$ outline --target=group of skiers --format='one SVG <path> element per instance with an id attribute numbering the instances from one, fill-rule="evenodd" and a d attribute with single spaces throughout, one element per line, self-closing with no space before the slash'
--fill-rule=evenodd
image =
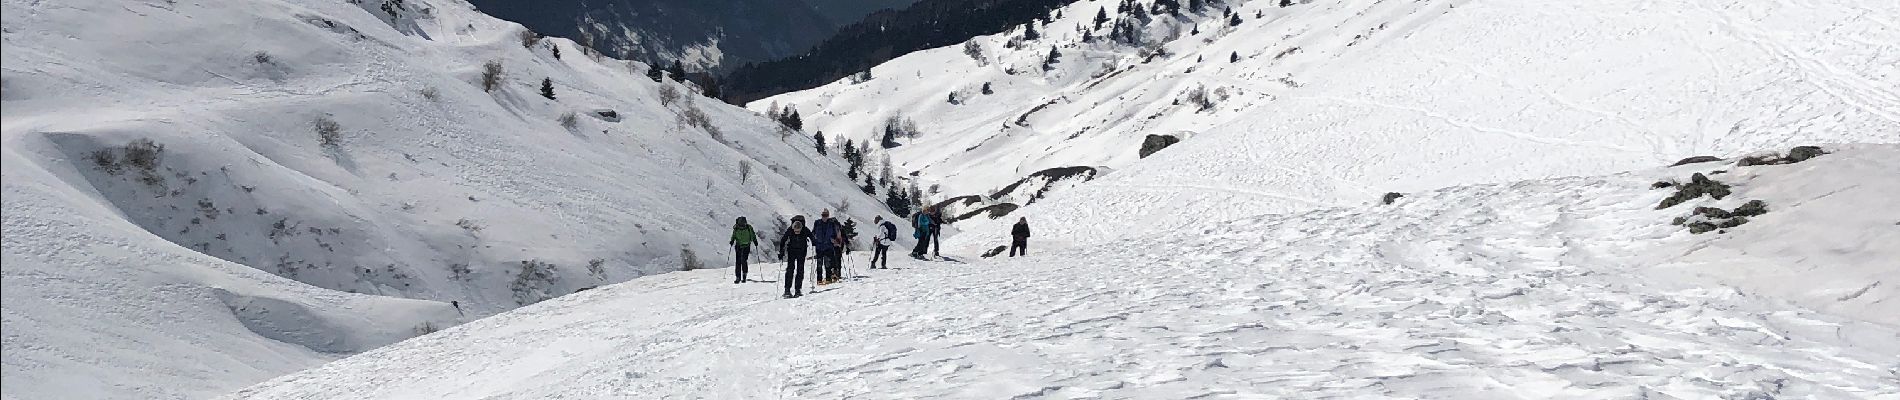
<path id="1" fill-rule="evenodd" d="M 785 231 L 780 233 L 779 249 L 786 263 L 784 278 L 784 297 L 793 298 L 802 296 L 808 246 L 817 253 L 811 255 L 818 265 L 814 268 L 816 285 L 825 285 L 838 282 L 843 278 L 842 261 L 857 235 L 855 222 L 848 219 L 841 223 L 827 209 L 821 211 L 819 219 L 807 229 L 804 215 L 793 216 Z M 940 252 L 941 229 L 946 223 L 937 208 L 931 207 L 912 215 L 913 237 L 918 240 L 910 255 L 921 260 L 927 255 L 937 256 Z M 735 220 L 730 242 L 735 256 L 735 284 L 745 282 L 748 275 L 748 262 L 751 248 L 758 243 L 758 235 L 743 216 Z M 872 269 L 888 269 L 888 250 L 897 240 L 897 226 L 878 215 L 873 222 L 876 233 L 872 239 L 873 246 L 870 264 Z M 1011 257 L 1015 256 L 1020 248 L 1025 253 L 1028 232 L 1026 219 L 1020 219 L 1012 230 Z"/>

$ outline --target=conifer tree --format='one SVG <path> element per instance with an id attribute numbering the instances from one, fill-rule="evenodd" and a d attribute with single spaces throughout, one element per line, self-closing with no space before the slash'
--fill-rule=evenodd
<path id="1" fill-rule="evenodd" d="M 656 64 L 649 64 L 649 68 L 646 74 L 648 78 L 655 82 L 662 82 L 665 77 L 663 68 Z"/>
<path id="2" fill-rule="evenodd" d="M 821 131 L 816 131 L 813 138 L 816 150 L 821 155 L 827 155 L 827 147 L 825 139 Z"/>
<path id="3" fill-rule="evenodd" d="M 1106 13 L 1105 7 L 1100 7 L 1096 15 L 1093 20 L 1093 25 L 1094 29 L 1100 29 L 1103 24 L 1109 21 L 1109 19 Z"/>
<path id="4" fill-rule="evenodd" d="M 1035 27 L 1038 21 L 1032 21 L 1024 25 L 1024 41 L 1034 41 L 1040 39 L 1040 34 L 1037 32 Z"/>
<path id="5" fill-rule="evenodd" d="M 1239 14 L 1234 14 L 1229 16 L 1230 17 L 1228 22 L 1230 26 L 1236 26 L 1240 25 L 1243 21 Z"/>
<path id="6" fill-rule="evenodd" d="M 540 94 L 544 97 L 551 100 L 556 98 L 550 77 L 548 78 L 544 78 L 540 90 Z"/>
<path id="7" fill-rule="evenodd" d="M 1230 63 L 1236 63 L 1241 59 L 1237 52 L 1237 51 L 1230 54 Z"/>

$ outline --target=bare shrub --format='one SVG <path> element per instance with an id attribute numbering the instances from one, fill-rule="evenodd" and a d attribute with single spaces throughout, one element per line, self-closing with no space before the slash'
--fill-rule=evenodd
<path id="1" fill-rule="evenodd" d="M 518 305 L 529 305 L 553 297 L 552 290 L 558 279 L 555 265 L 537 260 L 520 261 L 520 270 L 511 285 L 514 298 Z"/>
<path id="2" fill-rule="evenodd" d="M 158 144 L 151 140 L 142 138 L 132 141 L 123 147 L 123 163 L 139 170 L 150 173 L 156 170 L 162 156 L 163 146 Z"/>
<path id="3" fill-rule="evenodd" d="M 525 29 L 517 34 L 517 38 L 522 47 L 526 48 L 530 48 L 541 40 L 542 36 L 531 30 Z"/>
<path id="4" fill-rule="evenodd" d="M 314 130 L 318 137 L 320 145 L 327 147 L 334 147 L 340 145 L 341 137 L 341 125 L 325 114 L 324 116 L 318 116 L 313 122 Z"/>
<path id="5" fill-rule="evenodd" d="M 111 151 L 107 149 L 99 149 L 88 154 L 88 159 L 93 163 L 95 167 L 110 175 L 116 176 L 123 172 L 123 167 L 118 160 L 117 156 Z"/>
<path id="6" fill-rule="evenodd" d="M 464 218 L 456 221 L 455 225 L 472 234 L 480 231 L 484 229 L 484 227 L 477 223 L 468 219 Z"/>
<path id="7" fill-rule="evenodd" d="M 419 95 L 425 99 L 434 102 L 440 101 L 440 96 L 439 92 L 436 88 L 431 86 L 432 87 L 425 87 L 418 90 Z"/>
<path id="8" fill-rule="evenodd" d="M 451 263 L 448 268 L 451 274 L 450 277 L 459 280 L 466 280 L 472 273 L 468 265 L 464 263 Z"/>
<path id="9" fill-rule="evenodd" d="M 1216 105 L 1215 101 L 1208 93 L 1204 86 L 1197 86 L 1184 92 L 1184 98 L 1189 104 L 1197 107 L 1197 112 L 1205 111 L 1213 109 Z"/>
<path id="10" fill-rule="evenodd" d="M 976 61 L 979 66 L 987 65 L 987 61 L 984 57 L 982 46 L 972 39 L 972 41 L 968 41 L 963 45 L 962 50 L 965 55 Z"/>
<path id="11" fill-rule="evenodd" d="M 697 258 L 695 253 L 688 247 L 682 245 L 680 255 L 682 266 L 682 271 L 689 271 L 699 269 L 704 269 L 703 263 Z"/>
<path id="12" fill-rule="evenodd" d="M 753 168 L 751 162 L 747 161 L 741 161 L 739 165 L 739 172 L 741 179 L 742 183 L 746 183 L 749 179 Z"/>
<path id="13" fill-rule="evenodd" d="M 680 99 L 682 95 L 679 89 L 672 85 L 663 83 L 658 92 L 658 98 L 663 106 L 667 106 L 672 104 Z"/>
<path id="14" fill-rule="evenodd" d="M 274 61 L 272 57 L 268 52 L 260 51 L 253 53 L 252 58 L 255 63 L 262 65 L 268 65 L 273 64 Z"/>
<path id="15" fill-rule="evenodd" d="M 589 272 L 595 279 L 604 281 L 606 272 L 604 266 L 605 259 L 596 258 L 589 261 L 587 267 Z"/>
<path id="16" fill-rule="evenodd" d="M 702 129 L 706 132 L 715 140 L 724 143 L 723 133 L 700 108 L 689 103 L 679 115 L 680 122 L 686 125 Z"/>
<path id="17" fill-rule="evenodd" d="M 436 327 L 432 322 L 426 321 L 416 326 L 413 330 L 416 336 L 421 336 L 433 333 L 439 331 L 440 328 Z"/>
<path id="18" fill-rule="evenodd" d="M 558 119 L 559 124 L 566 130 L 573 131 L 578 128 L 578 120 L 576 112 L 569 111 L 561 115 Z"/>
<path id="19" fill-rule="evenodd" d="M 484 91 L 491 92 L 498 88 L 504 71 L 500 60 L 491 60 L 484 64 L 481 78 Z"/>

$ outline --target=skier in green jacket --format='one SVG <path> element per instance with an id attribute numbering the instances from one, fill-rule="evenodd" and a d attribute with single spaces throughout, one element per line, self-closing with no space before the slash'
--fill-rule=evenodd
<path id="1" fill-rule="evenodd" d="M 748 274 L 747 263 L 751 246 L 757 243 L 757 237 L 753 229 L 747 222 L 744 217 L 737 217 L 731 236 L 730 243 L 733 247 L 735 255 L 735 284 L 746 281 Z"/>

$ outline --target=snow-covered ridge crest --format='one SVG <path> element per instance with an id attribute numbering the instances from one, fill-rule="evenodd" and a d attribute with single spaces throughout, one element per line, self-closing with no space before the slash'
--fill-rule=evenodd
<path id="1" fill-rule="evenodd" d="M 1074 165 L 1115 169 L 1069 197 L 1059 191 L 1025 211 L 1033 218 L 1073 208 L 1111 212 L 1086 218 L 1053 217 L 1040 225 L 1071 226 L 1099 221 L 1154 221 L 1178 228 L 1200 220 L 1174 217 L 1210 214 L 1230 218 L 1371 201 L 1386 192 L 1558 176 L 1605 174 L 1656 165 L 1695 155 L 1723 155 L 1809 143 L 1900 143 L 1900 90 L 1880 78 L 1900 75 L 1899 3 L 1852 1 L 1724 3 L 1694 0 L 1544 4 L 1506 1 L 1398 0 L 1200 2 L 1206 10 L 1140 17 L 1113 0 L 1077 1 L 1028 35 L 1024 29 L 903 56 L 872 69 L 869 80 L 849 79 L 752 103 L 752 108 L 796 106 L 811 129 L 874 141 L 884 119 L 901 114 L 924 133 L 889 152 L 896 167 L 917 172 L 923 186 L 942 184 L 942 198 L 987 193 L 1037 171 Z M 1137 153 L 1147 135 L 1171 135 L 1187 139 L 1143 160 Z M 1143 199 L 1124 210 L 1098 210 L 1088 205 L 1125 197 Z"/>
<path id="2" fill-rule="evenodd" d="M 745 215 L 764 231 L 779 217 L 828 207 L 865 221 L 882 209 L 843 177 L 836 161 L 818 157 L 804 137 L 780 137 L 774 123 L 754 113 L 691 94 L 688 85 L 648 80 L 646 65 L 600 57 L 566 39 L 530 37 L 517 25 L 484 16 L 457 0 L 45 1 L 5 1 L 4 116 L 6 398 L 198 398 L 543 299 L 694 264 L 721 266 L 732 218 Z"/>

